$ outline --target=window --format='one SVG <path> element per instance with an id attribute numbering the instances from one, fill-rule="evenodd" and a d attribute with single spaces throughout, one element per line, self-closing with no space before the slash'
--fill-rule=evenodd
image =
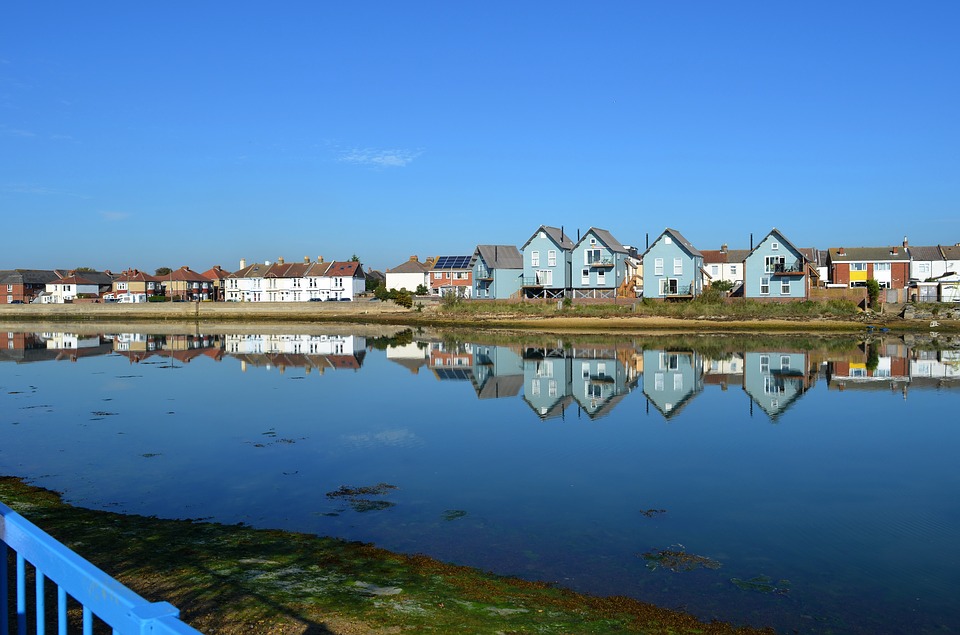
<path id="1" fill-rule="evenodd" d="M 764 271 L 767 273 L 776 273 L 778 265 L 782 270 L 785 260 L 785 258 L 781 256 L 765 256 L 765 267 Z"/>
<path id="2" fill-rule="evenodd" d="M 442 273 L 440 272 L 435 272 L 434 274 L 434 278 L 437 279 L 441 279 L 442 275 Z"/>
<path id="3" fill-rule="evenodd" d="M 790 357 L 783 354 L 780 358 L 780 366 L 782 371 L 789 371 L 791 366 Z"/>
<path id="4" fill-rule="evenodd" d="M 761 355 L 759 359 L 760 363 L 760 373 L 769 373 L 769 364 L 770 360 L 768 355 Z"/>
<path id="5" fill-rule="evenodd" d="M 662 276 L 664 272 L 664 263 L 663 258 L 656 258 L 654 268 L 655 266 L 655 275 Z"/>
<path id="6" fill-rule="evenodd" d="M 761 277 L 760 286 L 760 295 L 769 295 L 770 291 L 770 278 L 766 276 Z"/>
<path id="7" fill-rule="evenodd" d="M 863 262 L 856 262 L 854 263 L 850 263 L 850 271 L 867 271 L 867 264 Z"/>
<path id="8" fill-rule="evenodd" d="M 674 275 L 679 275 L 683 273 L 683 262 L 681 258 L 674 258 L 673 271 Z"/>
<path id="9" fill-rule="evenodd" d="M 12 293 L 13 289 L 13 285 L 12 284 L 8 284 L 7 287 L 7 291 L 8 293 Z"/>
<path id="10" fill-rule="evenodd" d="M 737 274 L 737 265 L 730 265 L 730 274 L 734 276 L 738 275 Z"/>
<path id="11" fill-rule="evenodd" d="M 874 263 L 874 272 L 883 271 L 891 271 L 891 263 Z"/>
<path id="12" fill-rule="evenodd" d="M 780 291 L 781 295 L 790 295 L 791 291 L 789 278 L 783 278 L 781 281 L 781 289 Z"/>
<path id="13" fill-rule="evenodd" d="M 540 255 L 539 251 L 532 251 L 531 254 L 531 266 L 536 267 L 540 266 Z"/>
<path id="14" fill-rule="evenodd" d="M 664 239 L 664 243 L 668 245 L 671 245 L 672 243 L 672 237 L 670 236 L 665 236 Z"/>
<path id="15" fill-rule="evenodd" d="M 655 373 L 655 390 L 660 391 L 664 390 L 664 373 Z"/>
<path id="16" fill-rule="evenodd" d="M 589 269 L 584 268 L 586 269 L 582 269 L 581 279 L 581 283 L 584 287 L 590 284 Z"/>
<path id="17" fill-rule="evenodd" d="M 584 254 L 585 260 L 585 264 L 589 264 L 598 263 L 601 261 L 601 250 L 597 248 L 598 249 L 589 249 L 585 250 Z"/>
<path id="18" fill-rule="evenodd" d="M 719 266 L 717 265 L 711 265 L 711 275 L 715 278 L 718 276 L 719 272 Z"/>
<path id="19" fill-rule="evenodd" d="M 597 272 L 597 284 L 600 285 L 604 285 L 606 284 L 605 277 L 606 272 L 602 269 Z"/>
<path id="20" fill-rule="evenodd" d="M 548 250 L 548 266 L 552 267 L 556 267 L 556 250 Z"/>
<path id="21" fill-rule="evenodd" d="M 678 373 L 673 376 L 673 382 L 674 386 L 673 387 L 675 391 L 679 391 L 683 389 L 683 374 Z"/>
<path id="22" fill-rule="evenodd" d="M 920 262 L 922 263 L 918 263 L 918 270 L 917 268 L 919 274 L 930 274 L 930 263 L 924 262 Z M 10 285 L 8 285 L 8 292 L 10 289 Z"/>
<path id="23" fill-rule="evenodd" d="M 777 242 L 772 242 L 770 247 L 771 251 L 778 251 L 779 249 L 779 243 Z"/>

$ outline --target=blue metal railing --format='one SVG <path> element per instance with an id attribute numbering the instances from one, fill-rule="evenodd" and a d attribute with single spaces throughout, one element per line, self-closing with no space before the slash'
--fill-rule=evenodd
<path id="1" fill-rule="evenodd" d="M 35 597 L 33 603 L 37 635 L 44 635 L 48 619 L 46 608 L 45 582 L 50 579 L 57 587 L 57 605 L 56 622 L 59 635 L 66 635 L 68 631 L 67 607 L 69 596 L 82 606 L 82 631 L 84 635 L 92 635 L 94 616 L 112 628 L 114 635 L 200 635 L 198 631 L 179 620 L 179 610 L 167 602 L 150 603 L 60 543 L 4 504 L 0 503 L 0 635 L 11 635 L 11 609 L 16 611 L 16 635 L 26 635 L 28 614 L 27 589 L 27 563 L 34 567 Z M 10 587 L 10 549 L 15 555 L 15 587 Z M 15 606 L 11 607 L 11 591 L 15 589 Z"/>

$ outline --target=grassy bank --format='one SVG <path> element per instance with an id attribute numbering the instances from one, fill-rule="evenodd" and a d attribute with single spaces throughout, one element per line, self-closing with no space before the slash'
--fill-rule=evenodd
<path id="1" fill-rule="evenodd" d="M 720 622 L 702 623 L 689 615 L 621 597 L 600 598 L 582 595 L 543 584 L 523 581 L 447 564 L 426 557 L 395 554 L 363 543 L 196 521 L 172 521 L 80 509 L 64 504 L 56 494 L 26 485 L 14 478 L 0 478 L 0 500 L 150 601 L 169 601 L 181 610 L 181 617 L 203 633 L 233 635 L 241 633 L 318 635 L 322 634 L 471 633 L 557 633 L 736 634 L 773 633 L 768 629 L 737 628 Z"/>

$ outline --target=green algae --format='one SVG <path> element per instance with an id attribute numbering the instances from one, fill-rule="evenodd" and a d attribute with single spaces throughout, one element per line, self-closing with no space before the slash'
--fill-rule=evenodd
<path id="1" fill-rule="evenodd" d="M 441 562 L 425 556 L 396 554 L 364 543 L 194 520 L 166 520 L 82 509 L 65 505 L 55 493 L 25 485 L 14 478 L 0 478 L 0 499 L 47 532 L 150 601 L 169 601 L 180 609 L 182 618 L 200 631 L 212 634 L 267 633 L 285 634 L 350 633 L 561 633 L 734 634 L 773 633 L 770 629 L 736 627 L 720 622 L 702 622 L 687 614 L 622 597 L 592 597 L 545 584 L 514 579 Z"/>

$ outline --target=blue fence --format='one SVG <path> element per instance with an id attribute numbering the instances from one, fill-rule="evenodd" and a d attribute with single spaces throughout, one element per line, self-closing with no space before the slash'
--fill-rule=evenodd
<path id="1" fill-rule="evenodd" d="M 81 627 L 83 635 L 93 635 L 95 618 L 112 628 L 114 635 L 200 635 L 198 631 L 179 620 L 179 611 L 168 602 L 150 603 L 54 539 L 5 505 L 0 502 L 0 635 L 27 635 L 28 616 L 32 616 L 37 635 L 45 635 L 47 625 L 56 623 L 58 635 L 68 634 L 68 599 L 82 607 Z M 56 619 L 47 614 L 47 580 L 55 584 L 57 595 Z M 28 563 L 34 572 L 34 593 L 32 601 L 28 603 Z M 15 568 L 15 577 L 11 585 L 11 568 Z M 15 567 L 10 566 L 11 560 L 15 560 Z"/>

